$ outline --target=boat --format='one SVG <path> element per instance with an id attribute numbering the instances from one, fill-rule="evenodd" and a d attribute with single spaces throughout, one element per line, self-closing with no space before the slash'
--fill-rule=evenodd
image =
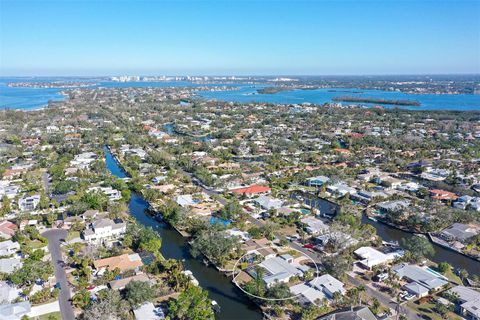
<path id="1" fill-rule="evenodd" d="M 375 222 L 379 222 L 378 221 L 376 218 L 369 216 L 368 215 L 368 219 Z"/>
<path id="2" fill-rule="evenodd" d="M 214 300 L 211 301 L 213 311 L 216 313 L 219 313 L 220 311 L 220 307 L 218 303 Z"/>

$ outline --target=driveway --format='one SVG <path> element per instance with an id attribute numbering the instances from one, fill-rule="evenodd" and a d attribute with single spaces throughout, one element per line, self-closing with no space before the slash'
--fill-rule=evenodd
<path id="1" fill-rule="evenodd" d="M 41 234 L 49 240 L 48 247 L 51 254 L 55 270 L 55 274 L 57 281 L 60 285 L 61 289 L 59 297 L 60 311 L 62 315 L 62 320 L 74 320 L 75 318 L 73 308 L 70 301 L 71 297 L 71 294 L 65 271 L 63 267 L 63 263 L 64 263 L 60 249 L 60 239 L 65 239 L 69 233 L 65 230 L 59 229 L 51 229 Z"/>

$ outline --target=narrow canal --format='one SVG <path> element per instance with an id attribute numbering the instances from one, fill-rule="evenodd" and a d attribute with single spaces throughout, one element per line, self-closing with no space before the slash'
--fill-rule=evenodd
<path id="1" fill-rule="evenodd" d="M 222 275 L 214 268 L 205 266 L 201 261 L 194 258 L 190 255 L 188 243 L 181 235 L 165 223 L 158 222 L 144 213 L 148 206 L 147 202 L 139 195 L 132 193 L 131 199 L 128 206 L 131 214 L 138 222 L 147 227 L 151 227 L 161 235 L 162 241 L 161 253 L 166 258 L 171 258 L 184 261 L 185 268 L 191 270 L 196 278 L 199 282 L 201 287 L 207 290 L 210 298 L 218 302 L 221 308 L 221 312 L 217 315 L 217 319 L 233 320 L 237 319 L 242 320 L 248 319 L 249 320 L 262 319 L 262 315 L 258 307 L 254 304 L 237 288 L 231 283 L 230 279 Z M 121 178 L 128 177 L 114 158 L 106 146 L 104 149 L 106 162 L 107 167 L 111 174 Z"/>

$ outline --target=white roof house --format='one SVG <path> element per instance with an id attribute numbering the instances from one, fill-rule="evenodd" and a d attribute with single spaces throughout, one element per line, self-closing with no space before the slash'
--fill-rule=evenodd
<path id="1" fill-rule="evenodd" d="M 140 320 L 160 320 L 165 319 L 164 311 L 160 308 L 156 308 L 153 304 L 152 302 L 148 302 L 146 303 L 145 303 L 137 309 L 133 310 L 135 317 L 135 319 Z"/>
<path id="2" fill-rule="evenodd" d="M 30 302 L 26 301 L 22 302 L 21 302 L 13 304 L 8 304 L 0 305 L 0 320 L 19 320 L 24 316 L 28 314 L 31 310 L 31 307 Z"/>
<path id="3" fill-rule="evenodd" d="M 406 278 L 410 283 L 404 286 L 408 291 L 418 296 L 418 297 L 422 297 L 428 294 L 429 290 L 435 290 L 439 289 L 448 283 L 445 277 L 426 268 L 426 269 L 420 267 L 416 265 L 412 265 L 403 263 L 392 267 L 392 271 L 394 271 L 401 278 Z"/>
<path id="4" fill-rule="evenodd" d="M 7 303 L 9 303 L 18 298 L 20 294 L 23 291 L 10 284 L 5 281 L 0 281 L 0 304 Z"/>
<path id="5" fill-rule="evenodd" d="M 82 169 L 86 169 L 90 167 L 91 163 L 92 163 L 98 159 L 98 155 L 96 153 L 92 152 L 84 152 L 86 153 L 79 154 L 75 156 L 73 160 L 70 161 L 70 165 L 77 168 Z"/>
<path id="6" fill-rule="evenodd" d="M 121 192 L 111 187 L 92 187 L 87 190 L 89 192 L 100 192 L 104 194 L 108 197 L 110 201 L 113 201 L 118 200 L 122 198 Z"/>
<path id="7" fill-rule="evenodd" d="M 8 256 L 13 254 L 20 250 L 20 246 L 18 242 L 14 242 L 10 240 L 5 241 L 1 242 L 0 243 L 0 256 Z"/>
<path id="8" fill-rule="evenodd" d="M 310 303 L 315 304 L 325 299 L 326 299 L 326 297 L 324 293 L 316 288 L 308 285 L 304 283 L 301 283 L 290 287 L 290 292 L 294 295 L 298 295 L 299 302 L 303 305 L 310 304 Z"/>
<path id="9" fill-rule="evenodd" d="M 306 217 L 302 219 L 301 220 L 302 223 L 306 224 L 306 230 L 309 234 L 316 235 L 320 234 L 328 230 L 329 226 L 327 225 L 322 221 L 316 218 L 312 217 Z"/>
<path id="10" fill-rule="evenodd" d="M 178 204 L 183 207 L 191 206 L 196 204 L 197 202 L 193 200 L 193 199 L 192 195 L 178 195 L 176 199 L 177 204 Z"/>
<path id="11" fill-rule="evenodd" d="M 23 198 L 18 201 L 19 209 L 22 211 L 32 211 L 36 209 L 40 201 L 40 195 L 34 195 L 32 196 Z"/>
<path id="12" fill-rule="evenodd" d="M 277 209 L 281 208 L 284 202 L 282 200 L 278 199 L 266 195 L 262 195 L 257 198 L 254 201 L 264 209 L 268 210 L 273 209 Z"/>
<path id="13" fill-rule="evenodd" d="M 89 228 L 84 231 L 83 234 L 84 239 L 90 243 L 97 244 L 104 243 L 109 240 L 115 239 L 126 232 L 126 223 L 122 221 L 123 222 L 116 222 L 110 219 L 105 218 L 97 220 L 90 224 Z"/>
<path id="14" fill-rule="evenodd" d="M 332 276 L 328 274 L 327 273 L 310 281 L 309 285 L 322 291 L 329 299 L 333 298 L 334 293 L 338 292 L 342 295 L 346 294 L 346 290 L 343 283 Z"/>
<path id="15" fill-rule="evenodd" d="M 369 269 L 377 265 L 385 264 L 394 260 L 394 259 L 403 255 L 403 252 L 399 251 L 386 254 L 379 251 L 371 247 L 361 247 L 353 252 L 362 259 L 360 262 L 361 264 Z"/>
<path id="16" fill-rule="evenodd" d="M 265 260 L 258 265 L 263 268 L 268 272 L 263 278 L 263 279 L 267 286 L 268 287 L 278 282 L 282 282 L 285 283 L 289 281 L 291 277 L 296 276 L 303 276 L 303 271 L 290 264 L 287 260 L 281 257 L 274 257 Z"/>
<path id="17" fill-rule="evenodd" d="M 8 258 L 4 259 L 0 259 L 0 272 L 9 274 L 12 273 L 16 270 L 21 268 L 23 264 L 21 260 L 17 258 Z"/>

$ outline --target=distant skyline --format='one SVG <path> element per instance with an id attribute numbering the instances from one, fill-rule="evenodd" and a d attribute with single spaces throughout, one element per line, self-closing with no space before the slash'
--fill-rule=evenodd
<path id="1" fill-rule="evenodd" d="M 357 0 L 253 1 L 201 0 L 159 1 L 139 0 L 102 1 L 86 0 L 42 1 L 0 0 L 0 76 L 101 76 L 127 74 L 132 75 L 351 75 L 388 74 L 447 74 L 480 73 L 480 1 L 432 0 Z"/>

